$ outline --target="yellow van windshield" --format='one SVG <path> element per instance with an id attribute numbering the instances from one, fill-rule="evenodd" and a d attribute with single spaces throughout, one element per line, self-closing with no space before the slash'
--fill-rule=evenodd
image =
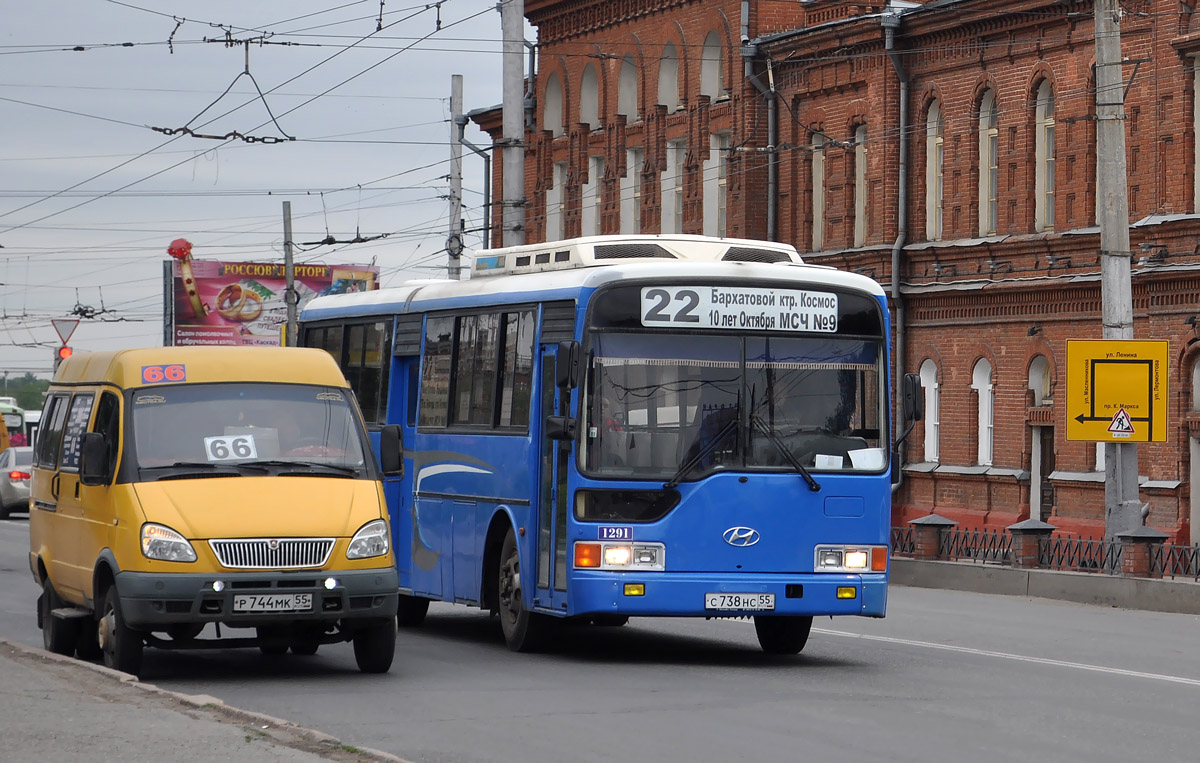
<path id="1" fill-rule="evenodd" d="M 133 439 L 139 470 L 179 467 L 238 467 L 268 464 L 273 467 L 294 465 L 324 467 L 317 472 L 355 476 L 366 474 L 363 435 L 346 390 L 321 386 L 238 382 L 149 387 L 131 392 Z"/>

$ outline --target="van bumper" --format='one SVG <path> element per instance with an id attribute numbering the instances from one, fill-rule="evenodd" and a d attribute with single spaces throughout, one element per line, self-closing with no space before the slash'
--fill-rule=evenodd
<path id="1" fill-rule="evenodd" d="M 212 574 L 162 574 L 131 572 L 118 572 L 115 580 L 123 617 L 129 626 L 145 630 L 153 630 L 180 623 L 219 623 L 234 627 L 259 627 L 285 623 L 357 620 L 384 620 L 395 616 L 398 602 L 398 574 L 395 566 L 370 570 L 330 571 L 248 572 Z M 235 598 L 249 595 L 278 598 L 296 594 L 311 595 L 311 606 L 308 610 L 242 611 L 235 609 Z M 326 589 L 325 581 L 331 578 L 337 583 Z M 222 584 L 220 592 L 213 588 L 218 580 Z"/>

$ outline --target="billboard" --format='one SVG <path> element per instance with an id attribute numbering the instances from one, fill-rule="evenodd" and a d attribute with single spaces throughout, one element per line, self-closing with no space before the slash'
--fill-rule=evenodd
<path id="1" fill-rule="evenodd" d="M 287 316 L 285 297 L 285 266 L 277 263 L 233 262 L 193 259 L 189 257 L 172 261 L 170 291 L 172 295 L 170 336 L 174 345 L 279 345 Z M 294 268 L 294 284 L 299 311 L 311 299 L 320 295 L 371 290 L 378 287 L 379 266 L 350 265 L 296 264 Z"/>

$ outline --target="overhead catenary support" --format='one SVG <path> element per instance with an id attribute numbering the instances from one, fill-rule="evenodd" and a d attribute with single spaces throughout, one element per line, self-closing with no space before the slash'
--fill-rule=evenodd
<path id="1" fill-rule="evenodd" d="M 296 346 L 297 338 L 297 303 L 296 292 L 294 287 L 295 275 L 293 256 L 292 225 L 291 206 L 290 201 L 283 201 L 284 248 L 285 262 L 285 286 L 286 322 L 284 344 L 289 347 Z"/>
<path id="2" fill-rule="evenodd" d="M 503 95 L 502 114 L 503 128 L 502 151 L 502 246 L 516 246 L 525 243 L 524 199 L 524 104 L 523 81 L 524 75 L 523 0 L 502 0 L 500 7 L 503 39 L 502 84 Z"/>
<path id="3" fill-rule="evenodd" d="M 1130 339 L 1134 338 L 1132 298 L 1124 104 L 1125 90 L 1123 83 L 1121 38 L 1119 23 L 1121 11 L 1117 0 L 1095 0 L 1097 160 L 1098 217 L 1100 224 L 1100 251 L 1102 303 L 1102 338 L 1107 339 Z M 1143 524 L 1138 488 L 1138 449 L 1135 443 L 1105 442 L 1105 538 L 1111 540 L 1121 533 L 1132 531 Z"/>
<path id="4" fill-rule="evenodd" d="M 450 141 L 450 204 L 449 227 L 446 244 L 446 249 L 449 257 L 448 268 L 448 275 L 451 280 L 461 279 L 461 254 L 463 250 L 462 191 L 462 143 L 456 139 Z M 451 129 L 456 135 L 459 131 L 458 121 L 462 114 L 462 94 L 463 80 L 462 75 L 454 74 L 451 78 L 451 91 L 450 106 L 452 121 Z"/>

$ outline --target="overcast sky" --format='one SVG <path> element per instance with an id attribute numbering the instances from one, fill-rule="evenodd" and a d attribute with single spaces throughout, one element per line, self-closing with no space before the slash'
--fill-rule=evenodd
<path id="1" fill-rule="evenodd" d="M 439 7 L 399 0 L 205 0 L 61 0 L 53 3 L 0 0 L 0 324 L 0 373 L 49 372 L 58 339 L 50 320 L 84 315 L 70 344 L 78 351 L 157 345 L 162 341 L 162 262 L 172 239 L 187 237 L 197 258 L 283 262 L 282 202 L 291 201 L 296 262 L 371 263 L 381 266 L 384 287 L 409 278 L 444 274 L 448 207 L 451 74 L 464 76 L 464 112 L 501 103 L 500 17 L 494 0 L 443 0 Z M 464 150 L 464 207 L 468 231 L 481 225 L 482 160 Z M 255 138 L 295 137 L 278 143 L 211 140 L 153 130 L 186 128 L 220 136 L 234 131 Z M 331 236 L 340 240 L 384 235 L 389 237 L 354 245 L 304 246 Z M 489 140 L 472 125 L 465 136 L 480 147 Z M 468 234 L 468 247 L 479 246 L 479 234 Z M 220 42 L 256 40 L 248 46 Z"/>

